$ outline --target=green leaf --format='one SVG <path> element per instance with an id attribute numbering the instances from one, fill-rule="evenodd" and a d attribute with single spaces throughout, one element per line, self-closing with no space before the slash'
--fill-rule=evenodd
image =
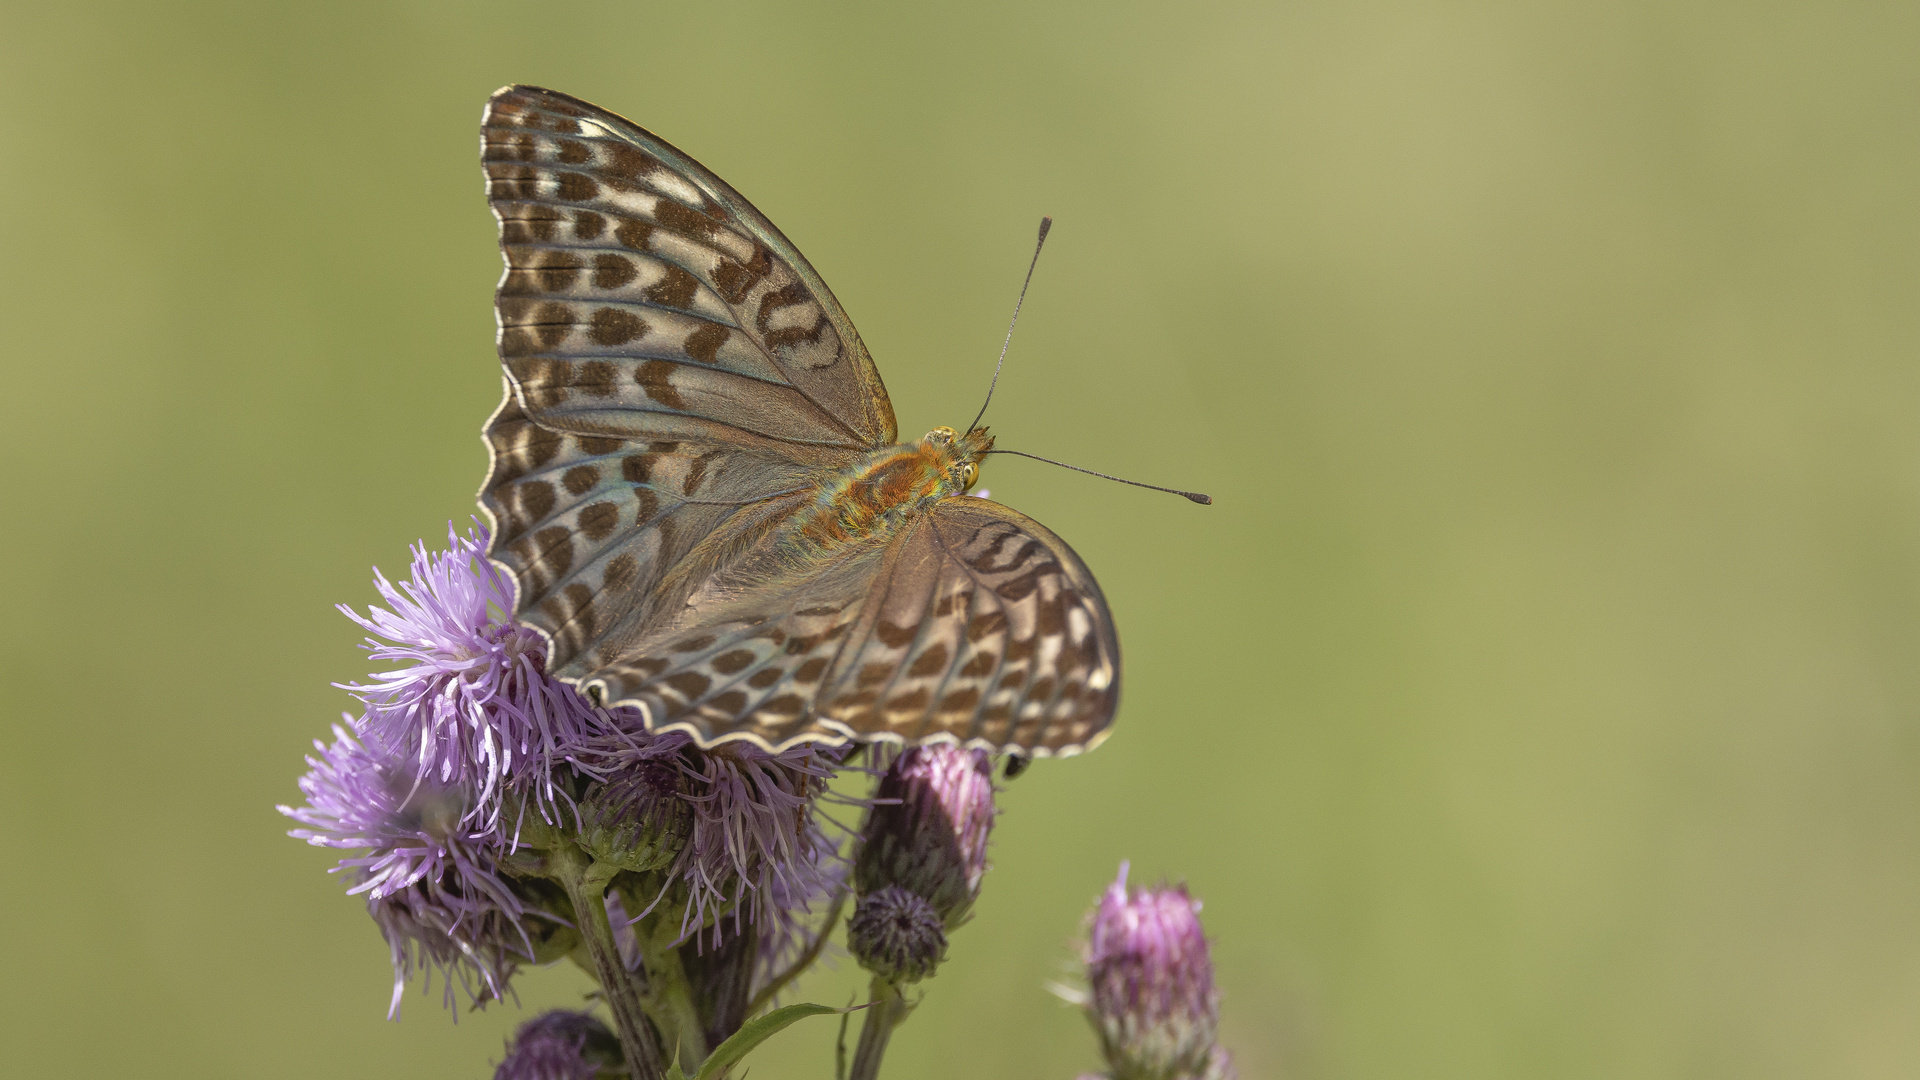
<path id="1" fill-rule="evenodd" d="M 837 1008 L 815 1004 L 802 1003 L 775 1010 L 763 1017 L 748 1023 L 714 1050 L 702 1066 L 694 1080 L 717 1080 L 725 1071 L 770 1037 L 801 1019 L 811 1016 L 846 1011 Z M 669 1075 L 668 1080 L 681 1080 L 676 1067 Z"/>

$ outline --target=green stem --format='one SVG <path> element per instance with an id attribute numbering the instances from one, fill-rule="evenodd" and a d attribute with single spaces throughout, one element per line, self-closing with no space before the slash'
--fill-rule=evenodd
<path id="1" fill-rule="evenodd" d="M 652 934 L 637 934 L 636 939 L 640 945 L 650 990 L 648 1011 L 671 1046 L 673 1058 L 680 1062 L 683 1069 L 696 1070 L 708 1055 L 705 1032 L 678 950 L 662 938 L 678 937 L 670 932 L 673 928 L 663 924 Z"/>
<path id="2" fill-rule="evenodd" d="M 616 1024 L 629 1074 L 635 1080 L 663 1080 L 666 1071 L 660 1050 L 641 1004 L 642 991 L 620 957 L 606 912 L 604 897 L 606 885 L 618 869 L 594 862 L 570 842 L 553 851 L 551 866 L 574 907 L 577 926 L 591 959 Z"/>
<path id="3" fill-rule="evenodd" d="M 886 979 L 875 975 L 871 985 L 871 1005 L 867 1008 L 849 1080 L 877 1080 L 880 1065 L 893 1029 L 907 1014 L 909 1010 L 899 989 Z"/>

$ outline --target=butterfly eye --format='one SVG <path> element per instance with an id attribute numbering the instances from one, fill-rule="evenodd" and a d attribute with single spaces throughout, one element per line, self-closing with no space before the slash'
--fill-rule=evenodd
<path id="1" fill-rule="evenodd" d="M 963 462 L 959 468 L 962 490 L 971 488 L 977 479 L 978 471 L 977 465 L 972 462 Z"/>

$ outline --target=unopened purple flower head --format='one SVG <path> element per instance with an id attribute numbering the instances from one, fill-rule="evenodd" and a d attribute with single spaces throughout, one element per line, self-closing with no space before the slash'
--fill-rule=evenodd
<path id="1" fill-rule="evenodd" d="M 987 867 L 986 850 L 996 812 L 991 760 L 984 751 L 970 750 L 948 743 L 907 748 L 894 760 L 877 785 L 863 826 L 854 871 L 856 890 L 863 895 L 891 885 L 900 885 L 930 902 L 950 930 L 964 920 L 977 896 Z"/>
<path id="2" fill-rule="evenodd" d="M 933 974 L 946 955 L 947 941 L 943 918 L 929 901 L 900 885 L 890 885 L 861 896 L 847 927 L 848 949 L 864 969 L 899 985 L 910 984 Z"/>
<path id="3" fill-rule="evenodd" d="M 588 787 L 579 805 L 579 844 L 598 861 L 630 871 L 645 872 L 667 868 L 685 846 L 694 821 L 693 806 L 684 798 L 689 782 L 683 771 L 670 762 L 655 758 L 636 761 Z"/>
<path id="4" fill-rule="evenodd" d="M 545 652 L 537 634 L 495 614 L 512 610 L 511 579 L 485 558 L 489 534 L 478 526 L 462 537 L 450 523 L 448 550 L 429 553 L 424 543 L 414 545 L 410 577 L 397 585 L 375 570 L 375 584 L 387 607 L 372 606 L 364 617 L 342 604 L 340 610 L 369 632 L 368 647 L 375 660 L 402 662 L 399 668 L 374 674 L 369 683 L 347 685 L 368 707 L 358 726 L 361 733 L 413 758 L 415 775 L 449 785 L 465 785 L 474 793 L 471 813 L 497 827 L 504 799 L 511 790 L 529 791 L 548 820 L 564 794 L 553 785 L 553 768 L 597 726 L 595 711 L 574 689 L 545 676 Z"/>
<path id="5" fill-rule="evenodd" d="M 1217 1076 L 1223 1066 L 1231 1076 L 1231 1060 L 1215 1053 L 1218 1001 L 1207 943 L 1198 916 L 1201 905 L 1181 885 L 1130 891 L 1126 885 L 1127 867 L 1123 862 L 1118 880 L 1108 888 L 1089 918 L 1085 958 L 1089 993 L 1087 1008 L 1115 1080 L 1171 1080 Z"/>
<path id="6" fill-rule="evenodd" d="M 457 980 L 475 1001 L 499 996 L 519 956 L 532 959 L 535 946 L 521 926 L 524 906 L 494 865 L 495 839 L 472 815 L 470 789 L 417 776 L 411 761 L 374 743 L 360 741 L 336 724 L 333 744 L 314 742 L 318 755 L 306 758 L 310 771 L 298 782 L 308 804 L 278 809 L 304 826 L 289 833 L 314 845 L 366 853 L 341 859 L 335 870 L 349 874 L 349 895 L 366 895 L 370 912 L 387 939 L 396 969 L 391 1014 L 395 1013 L 407 978 L 413 969 L 446 971 L 449 1001 Z"/>
<path id="7" fill-rule="evenodd" d="M 493 1080 L 594 1080 L 603 1076 L 626 1076 L 617 1037 L 599 1020 L 589 1014 L 557 1009 L 520 1025 L 509 1046 L 507 1055 L 496 1069 Z"/>

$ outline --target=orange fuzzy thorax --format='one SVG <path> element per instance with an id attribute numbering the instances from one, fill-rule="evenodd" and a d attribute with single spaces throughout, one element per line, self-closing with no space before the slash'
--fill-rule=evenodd
<path id="1" fill-rule="evenodd" d="M 920 440 L 873 451 L 823 486 L 810 507 L 800 512 L 787 532 L 800 545 L 822 551 L 888 535 L 909 516 L 943 498 L 965 494 L 977 477 L 979 459 L 993 446 L 993 437 L 980 428 L 959 436 L 950 428 L 935 428 Z"/>

